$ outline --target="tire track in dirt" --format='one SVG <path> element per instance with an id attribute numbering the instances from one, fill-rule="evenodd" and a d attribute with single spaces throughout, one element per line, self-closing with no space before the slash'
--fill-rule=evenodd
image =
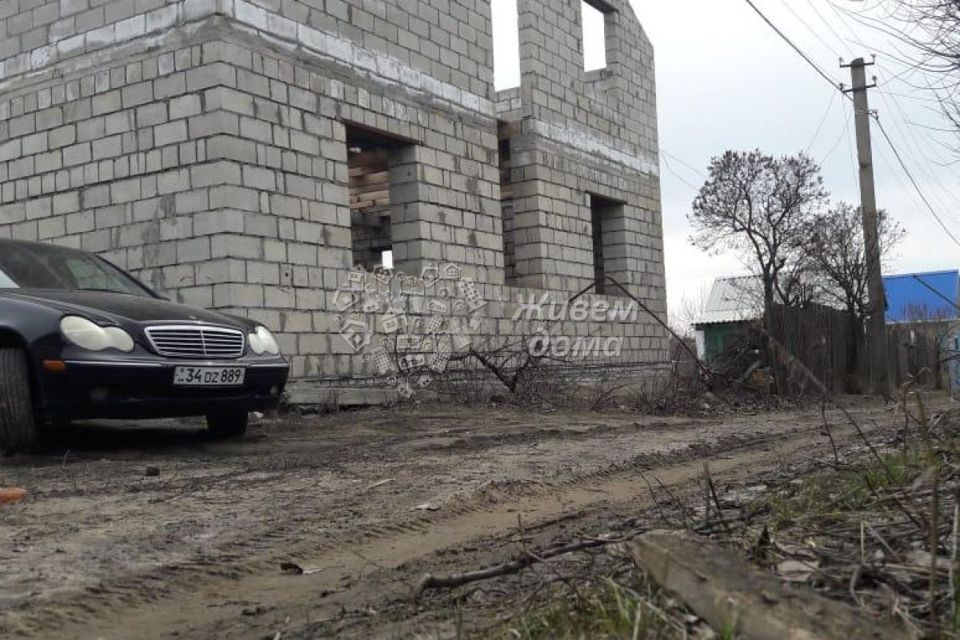
<path id="1" fill-rule="evenodd" d="M 187 637 L 245 637 L 259 621 L 240 615 L 245 605 L 254 602 L 269 609 L 298 611 L 314 618 L 334 615 L 339 608 L 372 596 L 362 581 L 356 582 L 355 577 L 371 570 L 394 569 L 444 549 L 474 539 L 506 534 L 516 529 L 518 512 L 530 527 L 575 513 L 600 502 L 643 501 L 647 490 L 639 475 L 653 471 L 666 485 L 679 485 L 697 478 L 702 471 L 701 460 L 725 454 L 711 463 L 715 474 L 742 472 L 746 465 L 770 465 L 780 458 L 769 453 L 773 445 L 796 453 L 826 439 L 808 426 L 802 431 L 798 429 L 760 437 L 733 437 L 708 445 L 696 445 L 661 456 L 641 455 L 624 464 L 545 481 L 513 483 L 452 500 L 440 512 L 414 516 L 358 530 L 348 530 L 329 536 L 311 529 L 323 530 L 323 518 L 265 531 L 231 545 L 213 558 L 203 558 L 115 581 L 70 598 L 64 598 L 0 615 L 0 632 L 28 637 L 59 638 L 168 638 L 176 631 Z M 318 570 L 307 576 L 281 575 L 278 563 L 291 559 Z"/>

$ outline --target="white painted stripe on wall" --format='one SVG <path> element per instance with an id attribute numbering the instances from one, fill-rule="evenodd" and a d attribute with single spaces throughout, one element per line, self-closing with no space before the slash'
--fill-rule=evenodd
<path id="1" fill-rule="evenodd" d="M 164 41 L 164 32 L 178 24 L 193 22 L 218 14 L 227 16 L 280 44 L 286 43 L 301 47 L 315 54 L 365 71 L 395 84 L 442 99 L 465 110 L 492 118 L 496 118 L 496 103 L 483 97 L 432 77 L 389 55 L 368 50 L 346 38 L 301 24 L 243 0 L 182 0 L 174 4 L 44 46 L 0 62 L 0 90 L 10 85 L 9 79 L 20 74 L 36 72 L 58 61 L 82 52 L 88 52 L 150 36 L 143 43 L 146 47 Z M 538 135 L 562 145 L 574 148 L 589 155 L 597 155 L 642 173 L 659 175 L 659 166 L 653 154 L 636 155 L 618 148 L 575 126 L 563 126 L 541 121 L 534 121 L 530 124 Z"/>
<path id="2" fill-rule="evenodd" d="M 24 74 L 36 72 L 56 62 L 84 52 L 90 52 L 167 30 L 178 24 L 192 22 L 218 14 L 228 16 L 274 40 L 294 44 L 323 57 L 360 69 L 407 88 L 434 96 L 469 111 L 496 118 L 495 103 L 486 98 L 437 79 L 412 67 L 389 55 L 368 50 L 346 38 L 301 24 L 244 0 L 181 0 L 176 3 L 40 47 L 0 62 L 0 81 Z"/>
<path id="3" fill-rule="evenodd" d="M 9 79 L 19 75 L 38 71 L 58 61 L 83 52 L 92 52 L 102 48 L 131 41 L 148 34 L 168 29 L 176 24 L 200 19 L 217 13 L 217 0 L 182 0 L 150 12 L 138 15 L 25 52 L 0 62 L 0 80 Z"/>
<path id="4" fill-rule="evenodd" d="M 315 54 L 362 70 L 399 85 L 438 97 L 462 108 L 492 118 L 496 117 L 495 103 L 483 97 L 437 79 L 412 67 L 389 55 L 366 49 L 349 39 L 299 23 L 244 0 L 225 0 L 224 11 L 238 21 L 280 40 L 296 44 Z"/>
<path id="5" fill-rule="evenodd" d="M 617 148 L 586 131 L 574 126 L 561 126 L 547 122 L 534 120 L 530 124 L 534 133 L 564 146 L 576 149 L 588 155 L 598 155 L 611 161 L 628 167 L 638 172 L 658 176 L 659 172 L 659 164 L 653 154 L 645 153 L 638 155 Z"/>

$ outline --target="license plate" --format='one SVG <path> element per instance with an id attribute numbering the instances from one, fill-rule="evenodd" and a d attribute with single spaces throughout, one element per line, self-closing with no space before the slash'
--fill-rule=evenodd
<path id="1" fill-rule="evenodd" d="M 203 386 L 222 387 L 239 386 L 243 385 L 245 377 L 245 369 L 241 367 L 198 367 L 180 366 L 175 368 L 173 384 L 177 386 Z"/>

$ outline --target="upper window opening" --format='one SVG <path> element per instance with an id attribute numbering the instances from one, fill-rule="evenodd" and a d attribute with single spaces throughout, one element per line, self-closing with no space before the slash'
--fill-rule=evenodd
<path id="1" fill-rule="evenodd" d="M 606 68 L 607 64 L 606 12 L 594 4 L 585 0 L 581 0 L 582 10 L 583 42 L 584 66 L 585 71 L 592 71 Z"/>
<path id="2" fill-rule="evenodd" d="M 494 54 L 494 82 L 495 90 L 499 91 L 520 86 L 520 55 L 519 32 L 519 18 L 517 0 L 492 0 L 491 4 Z"/>

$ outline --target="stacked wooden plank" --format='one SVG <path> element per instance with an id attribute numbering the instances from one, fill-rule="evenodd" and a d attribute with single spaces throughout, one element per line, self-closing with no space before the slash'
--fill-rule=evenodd
<path id="1" fill-rule="evenodd" d="M 390 185 L 387 150 L 371 150 L 351 154 L 349 160 L 349 176 L 350 206 L 352 211 L 356 213 L 368 214 L 389 215 L 390 207 Z"/>

